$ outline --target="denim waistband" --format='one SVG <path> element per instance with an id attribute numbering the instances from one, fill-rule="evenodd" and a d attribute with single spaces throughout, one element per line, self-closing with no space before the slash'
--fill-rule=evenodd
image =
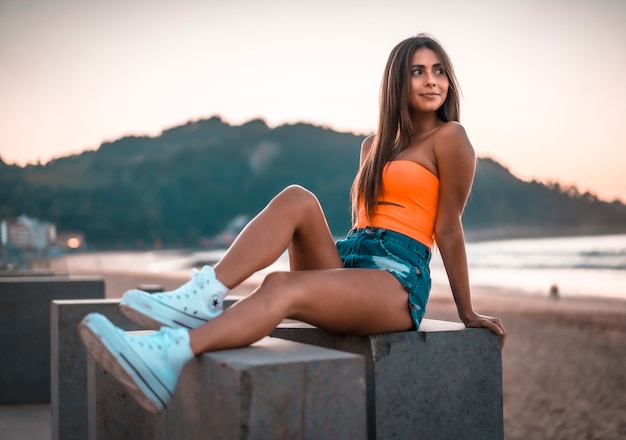
<path id="1" fill-rule="evenodd" d="M 368 226 L 364 228 L 354 228 L 349 231 L 347 237 L 353 236 L 359 233 L 364 233 L 374 235 L 381 239 L 389 238 L 401 241 L 405 246 L 416 253 L 423 258 L 430 260 L 431 256 L 431 251 L 429 247 L 418 241 L 406 235 L 393 231 L 382 228 L 377 228 Z"/>

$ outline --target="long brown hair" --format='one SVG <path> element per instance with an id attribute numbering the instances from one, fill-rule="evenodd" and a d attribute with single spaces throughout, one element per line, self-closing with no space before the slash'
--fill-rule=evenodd
<path id="1" fill-rule="evenodd" d="M 444 121 L 460 121 L 459 97 L 460 91 L 450 58 L 440 43 L 428 34 L 421 33 L 399 43 L 390 53 L 381 83 L 378 130 L 371 149 L 363 165 L 356 176 L 351 189 L 352 211 L 353 224 L 356 220 L 358 207 L 363 200 L 368 220 L 372 218 L 382 183 L 382 172 L 385 165 L 408 146 L 413 135 L 413 131 L 409 109 L 410 79 L 410 64 L 415 50 L 425 47 L 435 52 L 439 58 L 449 81 L 448 94 L 443 104 L 437 111 L 438 117 Z"/>

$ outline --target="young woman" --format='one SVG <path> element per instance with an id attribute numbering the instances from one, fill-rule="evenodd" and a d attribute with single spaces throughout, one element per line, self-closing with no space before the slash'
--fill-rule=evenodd
<path id="1" fill-rule="evenodd" d="M 303 321 L 330 332 L 359 335 L 417 329 L 424 314 L 431 284 L 429 266 L 432 246 L 436 243 L 442 257 L 461 321 L 468 327 L 485 327 L 505 339 L 505 330 L 499 318 L 480 315 L 472 307 L 461 216 L 472 185 L 475 169 L 476 156 L 459 119 L 459 90 L 451 62 L 440 44 L 429 35 L 421 34 L 401 42 L 391 51 L 382 81 L 378 132 L 362 142 L 359 170 L 351 191 L 354 227 L 345 238 L 335 244 L 316 196 L 300 186 L 289 186 L 277 195 L 244 229 L 216 266 L 194 271 L 192 279 L 174 291 L 150 295 L 135 289 L 126 293 L 119 305 L 130 319 L 159 331 L 146 335 L 125 333 L 100 314 L 90 314 L 79 324 L 79 332 L 90 354 L 107 370 L 125 384 L 135 398 L 149 411 L 164 410 L 174 391 L 184 364 L 202 352 L 246 346 L 266 336 L 286 317 Z M 270 273 L 253 293 L 222 313 L 224 295 L 255 272 L 273 263 L 287 248 L 291 271 Z"/>

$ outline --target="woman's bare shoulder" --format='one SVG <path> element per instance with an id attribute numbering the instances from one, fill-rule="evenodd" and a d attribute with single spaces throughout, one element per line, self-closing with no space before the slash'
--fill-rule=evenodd
<path id="1" fill-rule="evenodd" d="M 437 155 L 442 154 L 463 151 L 467 153 L 474 154 L 474 151 L 464 127 L 459 123 L 455 121 L 450 121 L 443 124 L 436 134 L 435 147 L 435 152 Z"/>
<path id="2" fill-rule="evenodd" d="M 469 141 L 465 128 L 459 122 L 455 121 L 449 121 L 444 123 L 437 132 L 437 135 L 447 138 L 449 140 L 457 140 L 461 141 L 465 140 Z"/>

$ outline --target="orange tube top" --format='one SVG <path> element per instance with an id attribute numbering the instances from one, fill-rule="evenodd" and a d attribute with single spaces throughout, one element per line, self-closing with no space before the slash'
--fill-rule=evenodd
<path id="1" fill-rule="evenodd" d="M 434 237 L 434 229 L 437 212 L 439 196 L 439 179 L 428 170 L 416 162 L 405 160 L 395 160 L 387 163 L 383 170 L 381 194 L 370 223 L 367 219 L 363 202 L 359 207 L 356 224 L 356 228 L 364 228 L 368 226 L 387 229 L 406 235 L 431 248 L 433 247 Z"/>

